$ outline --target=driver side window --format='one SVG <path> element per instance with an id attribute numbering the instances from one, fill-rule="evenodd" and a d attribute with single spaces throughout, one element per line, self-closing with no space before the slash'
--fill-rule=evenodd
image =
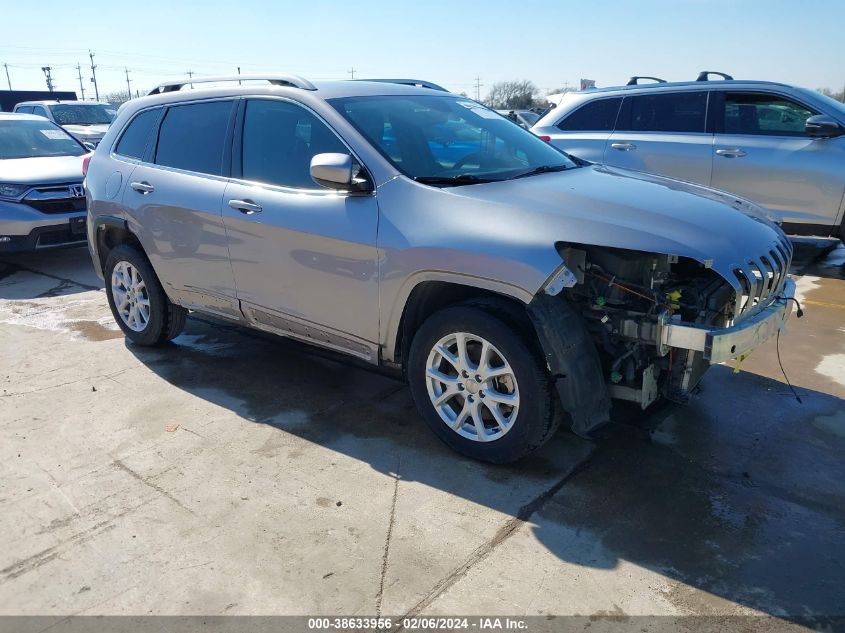
<path id="1" fill-rule="evenodd" d="M 242 177 L 247 180 L 294 188 L 323 190 L 310 176 L 310 166 L 313 156 L 323 153 L 338 153 L 349 154 L 349 150 L 329 127 L 307 109 L 288 101 L 255 99 L 247 102 L 243 124 L 242 161 Z"/>
<path id="2" fill-rule="evenodd" d="M 806 136 L 805 125 L 807 119 L 816 113 L 804 106 L 778 95 L 758 93 L 726 93 L 725 101 L 724 130 L 726 134 Z"/>

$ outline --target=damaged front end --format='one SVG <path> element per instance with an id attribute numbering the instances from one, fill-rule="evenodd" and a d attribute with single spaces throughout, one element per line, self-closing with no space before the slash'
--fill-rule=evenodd
<path id="1" fill-rule="evenodd" d="M 676 402 L 686 402 L 710 365 L 746 355 L 782 328 L 791 311 L 788 301 L 794 296 L 794 283 L 787 277 L 793 249 L 787 239 L 779 237 L 765 253 L 714 269 L 712 261 L 699 262 L 692 258 L 597 246 L 561 243 L 555 245 L 564 262 L 529 306 L 529 312 L 539 336 L 564 408 L 572 419 L 574 433 L 587 437 L 609 420 L 610 398 L 636 402 L 644 409 L 661 395 Z"/>

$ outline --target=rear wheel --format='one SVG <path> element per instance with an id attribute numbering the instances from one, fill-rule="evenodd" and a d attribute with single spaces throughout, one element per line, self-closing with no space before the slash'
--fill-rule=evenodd
<path id="1" fill-rule="evenodd" d="M 129 339 L 140 345 L 157 345 L 168 341 L 177 336 L 183 329 L 187 312 L 185 309 L 170 302 L 163 290 L 159 281 L 147 259 L 138 249 L 124 244 L 116 247 L 109 253 L 105 267 L 106 291 L 110 308 L 118 325 Z"/>
<path id="2" fill-rule="evenodd" d="M 453 449 L 475 459 L 496 463 L 512 462 L 530 454 L 551 437 L 556 427 L 555 400 L 551 382 L 533 342 L 512 325 L 506 313 L 497 311 L 494 306 L 467 306 L 450 307 L 434 314 L 422 325 L 413 340 L 409 356 L 408 377 L 415 402 L 423 418 L 438 437 Z"/>

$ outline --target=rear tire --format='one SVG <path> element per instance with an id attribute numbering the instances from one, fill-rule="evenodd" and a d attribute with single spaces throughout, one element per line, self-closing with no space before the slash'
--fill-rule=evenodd
<path id="1" fill-rule="evenodd" d="M 136 344 L 146 346 L 160 345 L 176 337 L 184 327 L 187 310 L 170 302 L 144 253 L 133 246 L 122 244 L 111 250 L 106 260 L 104 273 L 108 302 L 116 322 L 127 337 Z"/>
<path id="2" fill-rule="evenodd" d="M 430 316 L 419 329 L 412 342 L 408 359 L 407 375 L 417 408 L 432 431 L 453 450 L 477 460 L 500 464 L 516 461 L 532 453 L 551 438 L 559 423 L 556 413 L 556 395 L 535 341 L 521 332 L 513 317 L 513 313 L 491 302 L 448 307 Z"/>

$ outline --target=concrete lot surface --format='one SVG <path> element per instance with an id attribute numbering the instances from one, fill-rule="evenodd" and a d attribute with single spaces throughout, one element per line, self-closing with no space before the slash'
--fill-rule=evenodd
<path id="1" fill-rule="evenodd" d="M 305 347 L 201 318 L 190 318 L 185 333 L 168 347 L 152 350 L 129 346 L 115 326 L 85 249 L 0 259 L 0 614 L 289 614 L 762 615 L 775 616 L 765 628 L 793 627 L 789 617 L 845 615 L 845 259 L 842 247 L 819 260 L 812 244 L 795 270 L 806 316 L 792 321 L 781 341 L 781 358 L 803 402 L 796 402 L 782 379 L 772 340 L 746 360 L 739 375 L 725 365 L 710 369 L 698 398 L 686 407 L 663 405 L 644 413 L 620 409 L 608 437 L 592 445 L 562 431 L 533 460 L 510 467 L 492 467 L 461 459 L 440 444 L 417 417 L 404 384 Z"/>

